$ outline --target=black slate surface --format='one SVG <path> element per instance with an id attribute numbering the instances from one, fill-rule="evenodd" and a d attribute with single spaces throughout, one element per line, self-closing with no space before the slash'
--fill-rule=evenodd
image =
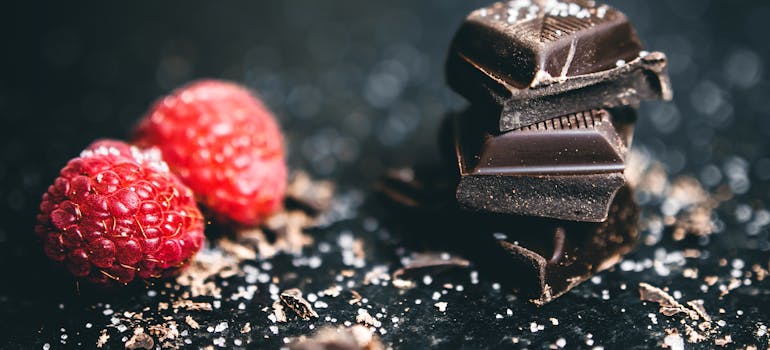
<path id="1" fill-rule="evenodd" d="M 112 325 L 113 316 L 152 307 L 144 316 L 170 316 L 179 323 L 180 345 L 195 348 L 208 346 L 278 348 L 296 336 L 310 334 L 325 324 L 353 322 L 360 307 L 381 314 L 380 338 L 395 348 L 547 348 L 564 344 L 569 348 L 652 348 L 661 346 L 667 328 L 681 328 L 682 316 L 664 317 L 653 304 L 640 302 L 637 285 L 643 281 L 681 295 L 681 300 L 701 299 L 719 327 L 719 336 L 731 335 L 734 347 L 768 348 L 770 279 L 742 278 L 756 264 L 769 268 L 768 228 L 770 107 L 767 58 L 770 51 L 765 29 L 770 5 L 760 1 L 723 2 L 703 0 L 611 1 L 633 20 L 648 48 L 668 52 L 675 95 L 674 103 L 643 105 L 635 142 L 637 150 L 664 163 L 670 176 L 693 174 L 709 191 L 725 184 L 736 196 L 721 205 L 714 217 L 718 230 L 711 237 L 674 242 L 667 231 L 648 225 L 642 229 L 644 243 L 617 268 L 603 273 L 540 310 L 518 298 L 474 266 L 432 277 L 430 286 L 418 278 L 418 287 L 404 292 L 390 286 L 363 285 L 364 274 L 382 264 L 392 272 L 411 251 L 446 247 L 426 241 L 415 247 L 406 238 L 422 235 L 390 210 L 373 193 L 373 183 L 389 167 L 437 162 L 436 131 L 443 116 L 465 104 L 445 86 L 441 69 L 449 40 L 465 14 L 487 2 L 442 0 L 369 2 L 308 0 L 213 3 L 181 1 L 130 3 L 21 3 L 5 5 L 2 14 L 3 53 L 0 80 L 0 216 L 0 268 L 4 277 L 0 287 L 0 348 L 93 348 L 102 328 L 111 335 L 108 348 L 121 348 L 133 329 L 124 320 Z M 34 240 L 32 228 L 39 198 L 60 167 L 92 140 L 101 137 L 123 138 L 153 100 L 177 85 L 199 77 L 216 77 L 237 80 L 257 90 L 277 114 L 287 135 L 292 169 L 304 169 L 337 182 L 342 220 L 314 233 L 317 242 L 299 257 L 282 256 L 266 261 L 248 262 L 255 277 L 238 276 L 219 282 L 225 296 L 212 312 L 190 312 L 203 328 L 194 331 L 184 324 L 185 312 L 157 311 L 158 302 L 167 301 L 174 288 L 138 286 L 114 295 L 76 289 L 73 283 L 51 271 Z M 292 316 L 274 332 L 263 308 L 272 304 L 270 284 L 259 279 L 259 273 L 281 277 L 280 289 L 300 287 L 307 295 L 337 284 L 359 291 L 368 301 L 362 307 L 348 304 L 349 295 L 318 298 L 329 306 L 317 309 L 321 319 L 307 323 Z M 361 237 L 368 255 L 352 277 L 337 282 L 335 276 L 348 267 L 349 240 Z M 643 219 L 670 209 L 661 198 L 640 197 Z M 249 284 L 258 286 L 252 299 L 231 300 L 233 292 Z M 718 287 L 739 276 L 741 285 L 722 298 Z M 436 291 L 448 305 L 445 314 L 434 308 Z M 686 258 L 682 252 L 689 247 L 704 251 L 699 258 Z M 719 283 L 703 289 L 703 276 L 719 276 Z M 699 269 L 698 280 L 682 276 L 686 267 Z M 714 348 L 711 339 L 687 348 Z M 239 332 L 248 321 L 252 332 Z"/>

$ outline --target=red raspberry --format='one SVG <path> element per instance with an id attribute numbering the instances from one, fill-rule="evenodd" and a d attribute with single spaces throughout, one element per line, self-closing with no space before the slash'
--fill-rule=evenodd
<path id="1" fill-rule="evenodd" d="M 206 79 L 181 88 L 157 102 L 138 125 L 135 138 L 137 144 L 144 147 L 153 146 L 160 148 L 164 159 L 183 182 L 192 188 L 200 202 L 210 209 L 219 220 L 248 226 L 260 224 L 264 218 L 280 208 L 286 188 L 287 173 L 284 155 L 283 136 L 271 112 L 245 88 L 232 83 Z"/>
<path id="2" fill-rule="evenodd" d="M 45 254 L 53 260 L 61 263 L 75 276 L 84 278 L 98 285 L 126 284 L 138 277 L 145 280 L 167 277 L 179 270 L 200 250 L 204 240 L 204 222 L 190 189 L 169 172 L 168 167 L 160 158 L 160 152 L 154 149 L 143 151 L 118 141 L 105 140 L 95 142 L 65 166 L 58 177 L 43 196 L 35 230 L 43 242 Z"/>

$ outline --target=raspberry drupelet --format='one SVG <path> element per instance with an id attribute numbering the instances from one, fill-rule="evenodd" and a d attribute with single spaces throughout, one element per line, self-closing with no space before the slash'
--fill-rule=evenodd
<path id="1" fill-rule="evenodd" d="M 202 80 L 183 87 L 158 101 L 140 122 L 135 132 L 135 143 L 142 147 L 158 147 L 173 172 L 196 193 L 197 198 L 219 221 L 245 226 L 257 225 L 282 205 L 287 179 L 287 172 L 284 154 L 283 136 L 277 122 L 266 106 L 246 89 L 233 83 L 213 80 Z"/>
<path id="2" fill-rule="evenodd" d="M 192 191 L 168 171 L 168 166 L 160 158 L 160 152 L 153 149 L 143 151 L 119 141 L 104 140 L 95 142 L 65 166 L 43 197 L 35 231 L 43 243 L 45 255 L 63 265 L 75 276 L 99 285 L 127 284 L 135 279 L 150 280 L 168 277 L 183 268 L 200 249 L 204 241 L 204 223 L 202 215 L 196 205 Z"/>

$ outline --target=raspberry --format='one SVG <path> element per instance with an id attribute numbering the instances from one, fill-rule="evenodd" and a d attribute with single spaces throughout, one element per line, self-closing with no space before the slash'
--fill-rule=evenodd
<path id="1" fill-rule="evenodd" d="M 201 213 L 197 207 L 191 190 L 169 172 L 168 167 L 160 158 L 160 152 L 154 149 L 143 151 L 118 141 L 105 140 L 95 142 L 65 166 L 43 197 L 35 231 L 43 243 L 45 255 L 63 265 L 74 275 L 99 285 L 127 284 L 137 278 L 148 280 L 170 276 L 181 269 L 200 249 L 204 240 L 204 224 Z"/>
<path id="2" fill-rule="evenodd" d="M 232 83 L 206 79 L 181 88 L 157 102 L 140 122 L 135 133 L 136 144 L 143 147 L 154 146 L 160 149 L 164 159 L 175 173 L 195 192 L 198 200 L 204 205 L 221 221 L 248 226 L 257 225 L 267 216 L 280 208 L 286 188 L 287 173 L 284 155 L 283 136 L 271 112 L 245 88 Z"/>

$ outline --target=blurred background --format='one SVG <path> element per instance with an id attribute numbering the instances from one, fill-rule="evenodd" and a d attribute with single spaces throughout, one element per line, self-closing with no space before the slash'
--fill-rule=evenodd
<path id="1" fill-rule="evenodd" d="M 286 133 L 292 168 L 305 168 L 317 176 L 333 178 L 343 185 L 367 186 L 388 167 L 437 160 L 436 129 L 446 112 L 461 109 L 465 102 L 444 85 L 443 64 L 449 40 L 466 14 L 490 1 L 426 0 L 354 1 L 276 0 L 215 2 L 191 1 L 106 2 L 18 2 L 3 5 L 0 35 L 3 39 L 0 74 L 0 262 L 7 262 L 26 254 L 23 242 L 29 241 L 40 196 L 66 162 L 96 138 L 128 138 L 133 125 L 155 99 L 181 84 L 204 77 L 236 80 L 255 90 L 276 113 Z M 650 1 L 609 0 L 631 18 L 648 49 L 667 52 L 676 96 L 673 103 L 643 105 L 636 136 L 636 146 L 662 160 L 671 174 L 692 173 L 708 187 L 725 182 L 750 203 L 762 203 L 770 197 L 766 180 L 770 180 L 770 84 L 767 80 L 770 45 L 766 32 L 770 3 L 759 1 L 665 0 Z"/>

